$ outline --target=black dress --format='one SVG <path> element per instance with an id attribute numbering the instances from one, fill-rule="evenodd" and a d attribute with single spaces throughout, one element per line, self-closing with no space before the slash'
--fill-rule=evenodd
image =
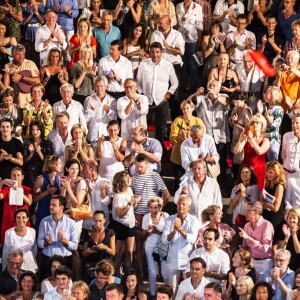
<path id="1" fill-rule="evenodd" d="M 45 93 L 43 97 L 43 100 L 48 100 L 51 105 L 51 106 L 62 99 L 59 88 L 61 87 L 61 83 L 59 79 L 58 78 L 59 73 L 53 75 L 51 75 L 45 87 Z M 45 73 L 44 78 L 44 80 L 47 76 Z"/>

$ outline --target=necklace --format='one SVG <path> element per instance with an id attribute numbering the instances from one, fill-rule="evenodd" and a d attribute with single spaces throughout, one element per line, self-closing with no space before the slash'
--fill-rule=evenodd
<path id="1" fill-rule="evenodd" d="M 153 224 L 156 225 L 158 225 L 160 220 L 161 214 L 161 213 L 160 211 L 156 217 L 153 217 L 151 214 L 151 219 Z"/>

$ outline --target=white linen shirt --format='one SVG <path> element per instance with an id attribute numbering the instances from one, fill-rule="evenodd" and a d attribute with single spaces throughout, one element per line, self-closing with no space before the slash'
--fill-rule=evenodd
<path id="1" fill-rule="evenodd" d="M 176 7 L 176 13 L 179 27 L 178 30 L 182 35 L 186 43 L 196 43 L 198 40 L 198 30 L 203 30 L 203 15 L 202 6 L 192 1 L 187 12 L 185 12 L 184 7 L 184 2 L 180 2 Z"/>
<path id="2" fill-rule="evenodd" d="M 190 256 L 185 271 L 185 273 L 190 272 L 190 262 L 193 258 L 197 257 L 201 257 L 206 263 L 207 267 L 205 268 L 208 270 L 213 270 L 217 272 L 215 273 L 221 274 L 219 273 L 227 274 L 230 268 L 230 259 L 227 253 L 215 246 L 215 250 L 211 253 L 209 253 L 205 250 L 204 246 L 193 251 Z M 210 277 L 206 277 L 207 281 L 210 282 L 215 282 L 223 286 L 223 281 Z"/>
<path id="3" fill-rule="evenodd" d="M 181 234 L 177 231 L 171 241 L 167 241 L 167 237 L 173 230 L 174 226 L 174 222 L 177 217 L 177 213 L 167 218 L 162 235 L 162 242 L 165 244 L 169 243 L 169 249 L 167 259 L 167 263 L 170 269 L 185 270 L 188 262 L 190 253 L 194 250 L 194 245 L 196 241 L 200 227 L 200 223 L 198 219 L 190 214 L 183 220 L 182 228 L 187 234 L 186 238 L 183 238 Z"/>
<path id="4" fill-rule="evenodd" d="M 109 55 L 100 59 L 99 65 L 99 69 L 98 71 L 99 75 L 104 76 L 103 72 L 110 72 L 113 70 L 118 77 L 122 79 L 119 83 L 115 79 L 111 79 L 107 78 L 108 82 L 107 91 L 112 92 L 123 92 L 125 91 L 124 87 L 124 83 L 127 78 L 133 78 L 133 76 L 132 63 L 125 57 L 121 55 L 118 61 L 117 62 Z"/>
<path id="5" fill-rule="evenodd" d="M 285 193 L 286 207 L 285 209 L 287 210 L 291 208 L 293 208 L 300 209 L 300 171 L 296 171 L 298 172 L 288 174 L 287 177 L 287 188 Z"/>
<path id="6" fill-rule="evenodd" d="M 250 31 L 246 30 L 241 34 L 239 34 L 238 41 L 236 46 L 233 52 L 230 56 L 230 60 L 234 61 L 236 63 L 242 63 L 243 59 L 243 53 L 246 49 L 243 43 L 247 40 L 246 39 L 250 40 L 250 45 L 251 49 L 256 49 L 256 41 L 255 34 Z M 227 35 L 226 40 L 226 49 L 228 49 L 234 42 L 234 36 L 235 32 L 232 32 Z"/>
<path id="7" fill-rule="evenodd" d="M 168 92 L 174 94 L 178 86 L 178 80 L 174 68 L 172 64 L 166 60 L 162 58 L 159 63 L 155 64 L 152 62 L 151 58 L 143 60 L 140 64 L 137 75 L 137 80 L 138 88 L 139 92 L 144 94 L 148 97 L 150 106 L 153 102 L 157 105 L 161 103 L 164 99 L 165 94 Z M 169 82 L 171 82 L 171 86 L 169 88 Z"/>
<path id="8" fill-rule="evenodd" d="M 246 74 L 244 66 L 236 69 L 240 85 L 240 89 L 244 92 L 261 92 L 263 81 L 264 83 L 265 76 L 262 71 L 255 67 L 252 68 L 248 74 Z M 253 78 L 252 75 L 252 71 L 253 73 L 254 71 Z M 250 81 L 251 81 L 251 85 L 250 86 Z M 251 76 L 252 77 L 252 80 L 251 80 Z"/>
<path id="9" fill-rule="evenodd" d="M 199 147 L 195 146 L 191 137 L 187 138 L 181 145 L 180 150 L 182 163 L 182 167 L 184 168 L 186 172 L 190 170 L 190 163 L 194 161 L 198 158 L 200 154 L 204 157 L 209 153 L 215 160 L 217 164 L 219 160 L 219 155 L 216 148 L 214 140 L 210 135 L 204 134 L 201 145 Z"/>
<path id="10" fill-rule="evenodd" d="M 192 299 L 194 294 L 195 295 L 197 296 L 197 300 L 204 300 L 204 290 L 205 286 L 210 282 L 203 276 L 200 283 L 195 290 L 191 282 L 191 278 L 188 278 L 182 281 L 179 286 L 178 289 L 175 299 L 176 300 L 183 300 L 186 293 L 190 293 L 190 297 L 188 298 Z"/>
<path id="11" fill-rule="evenodd" d="M 70 133 L 70 131 L 74 124 L 80 123 L 83 127 L 87 128 L 86 120 L 83 111 L 83 107 L 81 103 L 72 99 L 68 107 L 68 109 L 66 106 L 63 101 L 63 100 L 56 102 L 53 106 L 53 119 L 55 119 L 56 114 L 60 112 L 67 111 L 69 114 L 70 119 L 69 120 L 69 124 L 68 128 Z"/>
<path id="12" fill-rule="evenodd" d="M 201 215 L 204 209 L 205 209 L 210 205 L 215 205 L 219 206 L 222 210 L 223 205 L 222 200 L 220 189 L 218 182 L 214 179 L 207 176 L 204 182 L 201 191 L 198 185 L 193 178 L 189 179 L 186 184 L 188 191 L 188 196 L 192 199 L 192 203 L 190 208 L 189 213 L 199 219 L 202 225 L 204 225 L 201 220 L 202 220 Z M 174 202 L 176 205 L 181 194 L 182 190 L 185 185 L 180 185 L 179 189 L 176 192 L 174 198 Z"/>
<path id="13" fill-rule="evenodd" d="M 108 94 L 106 94 L 103 100 L 99 99 L 96 93 L 86 98 L 84 102 L 84 113 L 88 128 L 88 132 L 87 137 L 88 141 L 97 141 L 100 136 L 108 134 L 107 129 L 107 125 L 110 120 L 117 120 L 117 106 L 115 98 L 114 98 Z M 95 109 L 92 109 L 90 103 L 92 99 L 96 100 Z M 107 104 L 111 107 L 108 113 L 104 110 L 103 106 Z"/>
<path id="14" fill-rule="evenodd" d="M 151 36 L 151 40 L 150 44 L 154 43 L 152 42 L 157 42 L 161 43 L 163 49 L 163 53 L 162 57 L 166 60 L 173 64 L 173 65 L 182 64 L 182 57 L 179 55 L 175 55 L 165 48 L 163 41 L 166 41 L 168 45 L 174 48 L 178 48 L 182 53 L 183 56 L 185 49 L 185 42 L 181 33 L 175 29 L 171 29 L 170 33 L 168 34 L 167 38 L 165 38 L 162 32 L 158 30 L 154 31 Z"/>
<path id="15" fill-rule="evenodd" d="M 57 48 L 61 51 L 66 50 L 68 45 L 66 37 L 60 25 L 56 24 L 55 29 L 56 32 L 61 36 L 63 40 L 63 44 L 61 45 L 56 37 L 53 38 L 45 48 L 44 45 L 43 45 L 45 41 L 49 39 L 52 33 L 48 27 L 46 23 L 45 25 L 41 26 L 36 32 L 35 37 L 35 50 L 40 53 L 39 54 L 40 60 L 40 64 L 41 66 L 46 65 L 48 64 L 47 60 L 49 51 L 53 48 Z"/>
<path id="16" fill-rule="evenodd" d="M 140 101 L 140 105 L 141 109 L 138 109 L 136 103 L 132 103 L 130 114 L 126 114 L 125 111 L 126 108 L 129 104 L 131 100 L 126 96 L 119 98 L 117 102 L 117 109 L 118 115 L 121 120 L 121 137 L 128 141 L 132 141 L 132 131 L 136 126 L 143 125 L 147 127 L 147 121 L 146 116 L 148 112 L 149 108 L 149 103 L 148 99 L 145 95 L 141 95 L 137 94 L 138 100 Z"/>
<path id="17" fill-rule="evenodd" d="M 300 164 L 300 142 L 296 136 L 295 135 L 293 131 L 289 132 L 288 132 L 283 135 L 282 146 L 282 152 L 281 154 L 283 162 L 283 167 L 288 170 L 291 171 L 299 171 L 300 169 L 299 162 Z"/>

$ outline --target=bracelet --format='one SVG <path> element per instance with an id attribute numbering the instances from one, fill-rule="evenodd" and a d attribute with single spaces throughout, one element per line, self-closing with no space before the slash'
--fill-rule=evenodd
<path id="1" fill-rule="evenodd" d="M 209 50 L 212 51 L 215 49 L 210 47 Z"/>
<path id="2" fill-rule="evenodd" d="M 113 149 L 114 152 L 119 150 L 116 148 Z"/>

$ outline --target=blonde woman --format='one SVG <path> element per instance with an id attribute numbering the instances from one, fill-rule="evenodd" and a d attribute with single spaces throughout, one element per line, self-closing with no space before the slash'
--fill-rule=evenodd
<path id="1" fill-rule="evenodd" d="M 242 164 L 247 164 L 253 167 L 257 178 L 257 184 L 261 192 L 264 187 L 265 177 L 265 164 L 267 152 L 270 147 L 270 142 L 268 138 L 264 134 L 267 126 L 267 122 L 264 116 L 260 114 L 255 114 L 250 120 L 249 128 L 244 129 L 240 135 L 239 139 L 234 149 L 234 154 L 237 154 L 244 150 L 244 158 Z"/>
<path id="2" fill-rule="evenodd" d="M 85 162 L 94 159 L 94 154 L 93 149 L 91 145 L 87 144 L 86 139 L 86 128 L 80 124 L 79 123 L 72 126 L 71 132 L 72 140 L 72 144 L 67 146 L 65 150 L 65 161 L 68 161 L 70 159 L 76 159 L 80 162 L 81 166 L 84 166 Z"/>
<path id="3" fill-rule="evenodd" d="M 92 48 L 93 58 L 96 58 L 96 49 L 97 43 L 91 32 L 91 24 L 89 20 L 85 18 L 81 18 L 78 23 L 77 26 L 77 33 L 72 36 L 69 42 L 70 43 L 69 52 L 69 53 L 72 58 L 68 66 L 68 69 L 71 69 L 73 64 L 79 60 L 80 58 L 80 49 L 86 45 L 90 46 Z"/>
<path id="4" fill-rule="evenodd" d="M 284 111 L 280 104 L 282 99 L 282 94 L 280 88 L 274 86 L 270 86 L 264 94 L 265 106 L 260 100 L 258 103 L 258 111 L 264 115 L 267 121 L 267 126 L 265 134 L 270 140 L 270 147 L 267 153 L 267 157 L 268 161 L 278 160 L 279 150 L 280 149 L 281 137 L 279 131 L 280 126 L 282 122 Z"/>
<path id="5" fill-rule="evenodd" d="M 263 193 L 262 192 L 263 208 L 263 217 L 272 223 L 274 228 L 274 232 L 278 232 L 282 227 L 284 219 L 284 208 L 285 204 L 283 200 L 284 192 L 286 188 L 286 180 L 283 167 L 280 163 L 276 161 L 266 163 L 266 181 Z"/>
<path id="6" fill-rule="evenodd" d="M 80 50 L 79 61 L 73 64 L 71 71 L 71 82 L 74 86 L 74 92 L 73 99 L 78 101 L 83 104 L 86 97 L 94 93 L 94 89 L 93 80 L 96 75 L 96 66 L 93 62 L 93 51 L 90 46 L 86 44 L 86 45 L 82 46 Z"/>
<path id="7" fill-rule="evenodd" d="M 73 297 L 77 300 L 87 300 L 89 295 L 89 288 L 87 284 L 83 281 L 77 281 L 73 283 L 71 290 L 71 296 Z"/>
<path id="8" fill-rule="evenodd" d="M 237 295 L 239 296 L 238 300 L 249 300 L 251 297 L 251 293 L 254 286 L 254 284 L 252 278 L 248 276 L 242 276 L 237 279 L 235 288 L 236 288 Z"/>

